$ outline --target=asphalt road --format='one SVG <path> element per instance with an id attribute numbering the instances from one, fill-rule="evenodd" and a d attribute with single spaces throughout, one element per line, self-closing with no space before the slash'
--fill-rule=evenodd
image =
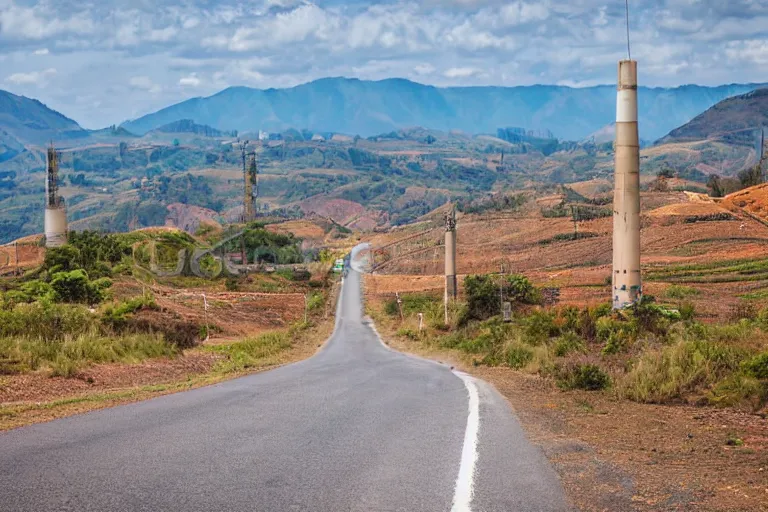
<path id="1" fill-rule="evenodd" d="M 516 511 L 569 511 L 559 480 L 540 451 L 528 442 L 506 401 L 491 386 L 436 363 L 397 353 L 384 346 L 362 314 L 359 273 L 351 269 L 344 283 L 334 335 L 316 356 L 292 365 L 203 388 L 35 425 L 0 434 L 0 510 L 5 511 L 348 511 Z"/>

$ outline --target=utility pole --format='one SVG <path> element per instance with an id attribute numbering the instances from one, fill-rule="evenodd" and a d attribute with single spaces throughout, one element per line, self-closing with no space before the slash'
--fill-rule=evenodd
<path id="1" fill-rule="evenodd" d="M 576 205 L 570 205 L 574 227 L 574 235 L 573 239 L 576 240 L 578 237 L 578 227 L 577 223 L 578 219 L 577 220 L 578 214 L 578 206 Z"/>
<path id="2" fill-rule="evenodd" d="M 243 223 L 246 223 L 252 220 L 252 207 L 251 184 L 246 164 L 246 157 L 247 147 L 249 143 L 249 139 L 238 143 L 238 146 L 241 152 L 242 168 L 244 180 L 243 212 L 242 219 Z"/>
<path id="3" fill-rule="evenodd" d="M 457 297 L 456 258 L 456 214 L 455 209 L 452 204 L 449 212 L 447 212 L 444 218 L 445 226 L 445 281 L 444 310 L 445 324 L 448 325 L 448 302 Z"/>
<path id="4" fill-rule="evenodd" d="M 619 61 L 618 70 L 614 195 L 612 299 L 613 309 L 620 309 L 636 304 L 642 297 L 640 259 L 640 208 L 639 175 L 640 160 L 639 152 L 637 88 L 637 62 L 630 59 Z"/>
<path id="5" fill-rule="evenodd" d="M 503 261 L 500 265 L 500 278 L 499 285 L 500 307 L 502 314 L 503 312 L 503 303 L 504 305 L 503 291 L 504 277 L 505 271 Z"/>

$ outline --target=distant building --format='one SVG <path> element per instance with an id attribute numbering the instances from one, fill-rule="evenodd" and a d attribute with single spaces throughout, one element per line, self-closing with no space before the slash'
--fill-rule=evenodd
<path id="1" fill-rule="evenodd" d="M 269 133 L 261 130 L 259 130 L 258 135 L 258 139 L 261 141 L 269 140 Z"/>
<path id="2" fill-rule="evenodd" d="M 311 139 L 313 141 L 325 141 L 325 139 L 322 135 L 318 134 L 314 134 Z"/>

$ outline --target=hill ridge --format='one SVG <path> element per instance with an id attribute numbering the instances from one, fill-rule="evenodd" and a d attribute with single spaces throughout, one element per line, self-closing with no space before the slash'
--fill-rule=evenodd
<path id="1" fill-rule="evenodd" d="M 529 129 L 551 129 L 559 139 L 580 140 L 613 121 L 615 117 L 615 85 L 602 85 L 580 88 L 556 85 L 482 86 L 441 87 L 423 84 L 402 78 L 389 78 L 381 80 L 363 80 L 355 78 L 328 77 L 286 88 L 259 89 L 246 86 L 231 86 L 209 96 L 191 98 L 122 124 L 131 131 L 142 135 L 162 125 L 185 119 L 221 130 L 255 131 L 260 129 L 279 132 L 291 128 L 348 133 L 370 136 L 412 126 L 447 131 L 454 129 L 472 133 L 495 133 L 499 127 L 520 126 Z M 724 98 L 753 90 L 764 84 L 729 84 L 715 87 L 687 84 L 672 88 L 640 87 L 640 127 L 643 139 L 654 140 L 683 124 Z"/>

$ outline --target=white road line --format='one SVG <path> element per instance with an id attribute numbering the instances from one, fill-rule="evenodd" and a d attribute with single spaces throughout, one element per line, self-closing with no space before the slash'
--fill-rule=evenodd
<path id="1" fill-rule="evenodd" d="M 456 481 L 455 490 L 451 512 L 471 512 L 471 505 L 473 494 L 475 467 L 478 455 L 477 448 L 479 425 L 479 397 L 476 385 L 472 377 L 459 372 L 453 372 L 464 382 L 469 394 L 469 410 L 459 473 Z"/>

